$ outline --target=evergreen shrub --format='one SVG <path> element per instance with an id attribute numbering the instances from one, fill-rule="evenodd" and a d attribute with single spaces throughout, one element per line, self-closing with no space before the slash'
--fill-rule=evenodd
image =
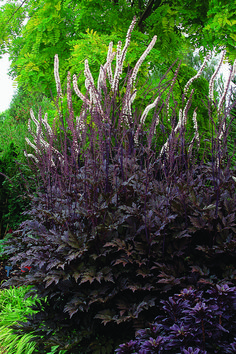
<path id="1" fill-rule="evenodd" d="M 8 243 L 7 253 L 12 256 L 12 262 L 31 267 L 31 272 L 15 275 L 6 285 L 32 285 L 37 297 L 48 300 L 35 307 L 37 312 L 28 318 L 28 322 L 18 326 L 19 332 L 37 332 L 38 352 L 45 353 L 48 348 L 55 346 L 70 353 L 112 353 L 118 345 L 133 337 L 136 330 L 147 327 L 160 313 L 157 304 L 188 286 L 201 290 L 204 286 L 225 283 L 235 286 L 235 231 L 236 196 L 235 191 L 235 168 L 231 166 L 225 143 L 230 125 L 230 120 L 216 104 L 209 102 L 209 119 L 213 126 L 211 160 L 200 160 L 197 152 L 199 133 L 197 129 L 196 109 L 193 116 L 194 126 L 191 137 L 186 130 L 186 123 L 193 93 L 188 94 L 188 90 L 194 78 L 186 84 L 183 109 L 178 113 L 166 100 L 162 101 L 162 92 L 169 89 L 169 98 L 178 74 L 178 69 L 170 83 L 163 86 L 161 81 L 154 101 L 140 113 L 135 103 L 135 82 L 138 69 L 155 42 L 155 37 L 123 84 L 125 89 L 119 90 L 122 66 L 134 23 L 132 21 L 123 50 L 120 42 L 115 53 L 110 43 L 106 64 L 101 68 L 96 87 L 87 60 L 85 64 L 85 75 L 87 94 L 83 95 L 77 87 L 77 77 L 73 77 L 74 92 L 84 103 L 78 115 L 74 112 L 70 73 L 68 74 L 67 93 L 68 112 L 61 109 L 62 91 L 60 82 L 58 56 L 55 57 L 55 74 L 58 96 L 58 114 L 61 124 L 60 135 L 54 125 L 50 125 L 40 111 L 37 119 L 31 110 L 31 119 L 36 126 L 35 130 L 29 125 L 34 142 L 27 140 L 31 147 L 27 154 L 31 161 L 31 167 L 37 178 L 38 193 L 32 193 L 28 220 L 23 222 Z M 152 108 L 152 121 L 147 125 L 144 119 Z M 116 54 L 116 65 L 113 74 L 111 64 Z M 218 112 L 218 123 L 214 120 L 212 114 Z M 164 123 L 169 120 L 170 130 L 166 129 Z M 201 74 L 202 67 L 195 78 Z"/>

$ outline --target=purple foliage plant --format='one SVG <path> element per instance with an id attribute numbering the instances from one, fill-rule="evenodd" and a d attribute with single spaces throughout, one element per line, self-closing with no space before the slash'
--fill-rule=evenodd
<path id="1" fill-rule="evenodd" d="M 18 274 L 7 282 L 6 286 L 33 285 L 32 289 L 38 296 L 48 300 L 34 307 L 37 311 L 27 322 L 18 326 L 19 331 L 35 331 L 38 343 L 38 351 L 43 353 L 54 344 L 72 353 L 112 352 L 120 344 L 133 337 L 136 330 L 146 327 L 156 316 L 159 321 L 148 330 L 143 330 L 135 340 L 121 345 L 119 353 L 160 353 L 166 348 L 170 348 L 170 352 L 181 349 L 185 353 L 205 353 L 212 325 L 217 331 L 211 335 L 222 340 L 222 333 L 235 324 L 230 313 L 225 310 L 232 288 L 210 288 L 209 299 L 204 300 L 201 289 L 210 284 L 235 283 L 235 221 L 236 205 L 234 169 L 230 164 L 226 141 L 231 119 L 224 104 L 229 88 L 228 82 L 219 103 L 213 101 L 213 86 L 218 67 L 209 84 L 209 118 L 213 129 L 211 145 L 212 149 L 211 159 L 206 161 L 198 153 L 200 134 L 198 127 L 196 107 L 190 119 L 189 112 L 194 91 L 189 91 L 192 83 L 200 76 L 207 61 L 207 57 L 199 71 L 185 86 L 182 107 L 177 111 L 172 95 L 178 74 L 179 63 L 175 63 L 162 78 L 153 95 L 153 101 L 142 110 L 135 102 L 137 94 L 137 76 L 141 65 L 155 44 L 156 35 L 134 67 L 125 77 L 122 70 L 135 22 L 135 17 L 128 30 L 124 47 L 119 41 L 115 52 L 110 42 L 106 63 L 101 66 L 97 83 L 93 77 L 86 59 L 84 69 L 86 94 L 82 93 L 78 87 L 76 74 L 73 78 L 73 91 L 70 72 L 67 78 L 67 109 L 65 110 L 59 71 L 59 57 L 55 56 L 54 71 L 57 90 L 58 115 L 53 124 L 49 124 L 47 116 L 40 111 L 37 119 L 31 109 L 29 127 L 33 140 L 27 139 L 29 164 L 36 173 L 38 190 L 31 197 L 31 208 L 28 212 L 29 219 L 22 223 L 8 243 L 8 252 L 13 262 L 32 269 L 29 273 Z M 160 317 L 158 305 L 161 300 L 166 315 Z M 74 102 L 78 103 L 78 98 L 82 103 L 81 111 L 76 113 Z M 225 343 L 228 351 L 235 345 L 231 338 Z M 191 286 L 200 290 L 183 290 L 180 296 L 172 294 Z M 170 81 L 168 75 L 172 68 L 175 72 Z M 229 78 L 234 76 L 234 67 Z"/>

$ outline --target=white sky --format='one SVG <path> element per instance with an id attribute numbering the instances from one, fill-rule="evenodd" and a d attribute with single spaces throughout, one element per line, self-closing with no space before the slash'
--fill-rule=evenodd
<path id="1" fill-rule="evenodd" d="M 9 108 L 9 106 L 15 90 L 17 89 L 13 87 L 14 83 L 12 79 L 7 74 L 9 69 L 10 63 L 8 59 L 8 54 L 4 54 L 0 60 L 0 113 L 4 111 Z"/>

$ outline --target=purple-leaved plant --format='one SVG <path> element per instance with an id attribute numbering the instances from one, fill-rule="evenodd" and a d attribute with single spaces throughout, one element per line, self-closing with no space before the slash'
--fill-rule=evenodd
<path id="1" fill-rule="evenodd" d="M 114 351 L 118 354 L 141 353 L 145 354 L 164 353 L 202 353 L 233 353 L 236 344 L 235 337 L 235 327 L 236 319 L 235 310 L 233 305 L 236 299 L 236 287 L 231 287 L 226 284 L 220 285 L 216 284 L 204 292 L 192 288 L 186 289 L 164 301 L 162 301 L 159 310 L 162 314 L 157 317 L 150 327 L 137 332 L 135 340 L 130 341 L 126 344 L 122 344 Z"/>

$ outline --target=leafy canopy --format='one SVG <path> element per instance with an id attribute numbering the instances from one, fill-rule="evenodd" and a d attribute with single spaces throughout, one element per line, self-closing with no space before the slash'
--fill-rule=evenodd
<path id="1" fill-rule="evenodd" d="M 11 56 L 12 64 L 11 75 L 17 78 L 19 85 L 32 92 L 42 92 L 49 97 L 50 91 L 54 92 L 52 67 L 54 55 L 58 53 L 61 63 L 61 77 L 65 79 L 68 70 L 79 73 L 83 68 L 84 59 L 89 59 L 93 70 L 97 72 L 101 64 L 105 59 L 107 46 L 111 40 L 115 42 L 124 35 L 134 15 L 138 18 L 133 45 L 135 49 L 127 60 L 131 66 L 140 55 L 152 36 L 157 35 L 158 39 L 150 60 L 154 66 L 160 66 L 164 60 L 167 67 L 178 57 L 183 57 L 191 46 L 197 47 L 202 46 L 208 49 L 226 47 L 228 56 L 232 59 L 236 58 L 235 46 L 236 32 L 235 27 L 236 20 L 234 3 L 225 1 L 186 1 L 122 0 L 82 0 L 78 1 L 72 0 L 59 1 L 40 0 L 36 2 L 32 0 L 20 3 L 16 0 L 11 0 L 1 7 L 0 14 L 1 31 L 0 44 L 1 53 L 8 51 Z"/>

